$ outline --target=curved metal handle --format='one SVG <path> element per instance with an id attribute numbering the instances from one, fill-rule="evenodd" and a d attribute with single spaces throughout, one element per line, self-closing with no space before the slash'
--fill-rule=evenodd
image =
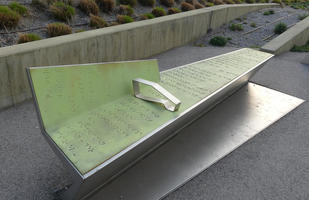
<path id="1" fill-rule="evenodd" d="M 157 83 L 139 78 L 132 80 L 134 92 L 135 97 L 148 101 L 154 102 L 158 103 L 163 104 L 166 109 L 173 112 L 178 110 L 180 106 L 181 102 L 181 101 L 174 96 L 161 86 Z M 141 83 L 152 87 L 156 90 L 161 94 L 167 98 L 168 99 L 163 99 L 152 97 L 145 96 L 140 93 L 140 89 L 139 84 Z"/>

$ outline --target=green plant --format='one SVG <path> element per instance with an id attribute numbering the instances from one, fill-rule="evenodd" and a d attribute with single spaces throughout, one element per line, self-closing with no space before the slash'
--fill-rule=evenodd
<path id="1" fill-rule="evenodd" d="M 208 2 L 207 1 L 205 6 L 207 7 L 211 7 L 214 6 L 214 3 Z"/>
<path id="2" fill-rule="evenodd" d="M 91 14 L 96 15 L 98 15 L 99 11 L 99 7 L 98 6 L 94 0 L 81 0 L 79 6 L 80 9 L 84 12 L 89 15 Z"/>
<path id="3" fill-rule="evenodd" d="M 272 3 L 279 3 L 280 5 L 281 1 L 282 0 L 272 0 Z"/>
<path id="4" fill-rule="evenodd" d="M 214 46 L 225 46 L 227 42 L 227 39 L 225 37 L 221 36 L 216 36 L 212 38 L 209 43 Z"/>
<path id="5" fill-rule="evenodd" d="M 9 8 L 14 11 L 20 14 L 20 15 L 24 15 L 24 16 L 28 14 L 28 11 L 26 7 L 22 5 L 17 2 L 12 2 L 9 4 Z"/>
<path id="6" fill-rule="evenodd" d="M 129 5 L 120 5 L 118 10 L 118 14 L 122 15 L 126 15 L 131 16 L 135 13 L 134 12 L 133 8 Z"/>
<path id="7" fill-rule="evenodd" d="M 99 6 L 102 10 L 104 12 L 110 12 L 114 9 L 116 2 L 115 4 L 115 0 L 96 0 Z"/>
<path id="8" fill-rule="evenodd" d="M 254 28 L 256 27 L 256 24 L 253 22 L 249 25 Z"/>
<path id="9" fill-rule="evenodd" d="M 195 9 L 200 9 L 205 7 L 201 4 L 197 2 L 194 4 Z"/>
<path id="10" fill-rule="evenodd" d="M 245 2 L 251 4 L 251 3 L 255 3 L 255 0 L 245 0 Z"/>
<path id="11" fill-rule="evenodd" d="M 129 17 L 131 16 L 123 15 L 117 15 L 117 22 L 120 24 L 122 24 L 134 22 L 133 18 Z"/>
<path id="12" fill-rule="evenodd" d="M 168 13 L 169 15 L 179 13 L 181 12 L 181 10 L 175 7 L 171 8 L 168 8 Z"/>
<path id="13" fill-rule="evenodd" d="M 0 6 L 0 28 L 12 28 L 17 26 L 20 19 L 20 15 L 6 6 Z"/>
<path id="14" fill-rule="evenodd" d="M 267 11 L 266 11 L 262 14 L 265 15 L 271 15 L 275 13 L 274 10 L 269 10 Z"/>
<path id="15" fill-rule="evenodd" d="M 90 14 L 90 24 L 89 22 L 90 27 L 99 28 L 103 28 L 108 26 L 107 22 L 102 18 L 99 16 L 97 16 Z"/>
<path id="16" fill-rule="evenodd" d="M 47 32 L 50 37 L 52 37 L 64 35 L 71 34 L 72 32 L 72 28 L 69 26 L 63 23 L 52 23 L 47 25 Z"/>
<path id="17" fill-rule="evenodd" d="M 242 31 L 243 29 L 242 24 L 234 24 L 234 23 L 230 25 L 229 28 L 230 30 L 235 31 Z"/>
<path id="18" fill-rule="evenodd" d="M 25 34 L 21 34 L 19 35 L 18 44 L 25 43 L 38 40 L 41 40 L 41 37 L 35 34 L 31 33 L 27 33 Z"/>
<path id="19" fill-rule="evenodd" d="M 164 8 L 160 7 L 156 7 L 152 10 L 152 14 L 156 17 L 159 17 L 167 15 L 166 14 L 166 10 L 165 12 Z"/>
<path id="20" fill-rule="evenodd" d="M 233 39 L 230 37 L 227 38 L 228 42 L 229 41 Z"/>
<path id="21" fill-rule="evenodd" d="M 173 6 L 175 2 L 173 1 L 175 0 L 160 0 L 160 3 L 168 7 L 169 7 Z"/>
<path id="22" fill-rule="evenodd" d="M 275 27 L 274 31 L 276 34 L 280 34 L 287 30 L 287 25 L 286 24 L 281 22 L 282 23 L 277 24 Z"/>
<path id="23" fill-rule="evenodd" d="M 194 10 L 195 9 L 194 6 L 189 3 L 185 2 L 182 2 L 181 5 L 181 10 L 185 12 L 186 11 Z"/>
<path id="24" fill-rule="evenodd" d="M 119 0 L 120 4 L 129 5 L 133 7 L 137 4 L 137 0 Z"/>
<path id="25" fill-rule="evenodd" d="M 140 16 L 141 20 L 152 19 L 156 17 L 151 13 L 146 13 L 144 14 L 143 14 Z"/>
<path id="26" fill-rule="evenodd" d="M 154 0 L 138 0 L 140 4 L 144 6 L 148 6 L 153 7 L 156 1 Z"/>
<path id="27" fill-rule="evenodd" d="M 302 46 L 294 46 L 291 50 L 291 51 L 296 52 L 309 52 L 309 41 L 308 43 Z"/>
<path id="28" fill-rule="evenodd" d="M 309 16 L 309 14 L 301 14 L 303 15 L 298 15 L 298 19 L 301 20 L 302 20 Z"/>
<path id="29" fill-rule="evenodd" d="M 58 2 L 60 1 L 56 2 L 50 6 L 50 10 L 54 17 L 60 20 L 67 21 L 71 19 L 72 19 L 75 14 L 75 9 L 71 6 L 62 2 Z"/>

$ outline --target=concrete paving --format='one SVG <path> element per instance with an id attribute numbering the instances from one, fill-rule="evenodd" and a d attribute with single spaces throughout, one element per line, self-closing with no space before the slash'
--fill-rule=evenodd
<path id="1" fill-rule="evenodd" d="M 176 200 L 189 199 L 196 200 L 205 199 L 309 199 L 309 193 L 309 139 L 309 103 L 307 101 L 274 124 L 186 184 L 166 197 L 165 200 Z M 0 200 L 37 200 L 53 200 L 52 191 L 68 183 L 70 178 L 62 164 L 45 141 L 40 132 L 34 108 L 31 102 L 26 102 L 18 106 L 0 111 Z M 309 101 L 309 65 L 299 64 L 306 54 L 289 52 L 273 59 L 259 72 L 253 77 L 252 81 L 262 85 Z M 166 69 L 200 60 L 234 50 L 234 48 L 195 47 L 187 45 L 153 57 L 159 59 L 160 70 Z"/>

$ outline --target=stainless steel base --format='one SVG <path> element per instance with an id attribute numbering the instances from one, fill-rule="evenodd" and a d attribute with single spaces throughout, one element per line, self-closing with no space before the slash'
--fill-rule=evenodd
<path id="1" fill-rule="evenodd" d="M 251 83 L 249 83 L 223 102 L 192 124 L 180 131 L 180 133 L 154 152 L 121 175 L 112 182 L 88 198 L 90 200 L 151 200 L 159 199 L 176 189 L 213 164 L 276 121 L 295 108 L 303 102 L 303 100 Z"/>

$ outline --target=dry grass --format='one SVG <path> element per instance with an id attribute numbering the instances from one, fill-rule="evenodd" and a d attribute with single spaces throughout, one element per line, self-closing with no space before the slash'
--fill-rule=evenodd
<path id="1" fill-rule="evenodd" d="M 168 8 L 168 13 L 169 15 L 174 14 L 180 13 L 181 11 L 181 10 L 175 7 L 171 8 Z"/>
<path id="2" fill-rule="evenodd" d="M 79 6 L 80 9 L 84 12 L 89 15 L 91 14 L 96 15 L 98 15 L 99 11 L 99 7 L 98 6 L 94 0 L 81 0 Z"/>
<path id="3" fill-rule="evenodd" d="M 41 37 L 35 34 L 31 33 L 27 33 L 25 34 L 21 34 L 19 35 L 18 44 L 30 42 L 38 40 L 41 40 Z"/>
<path id="4" fill-rule="evenodd" d="M 89 22 L 90 27 L 99 28 L 103 28 L 108 26 L 107 22 L 102 18 L 99 16 L 97 16 L 90 14 L 90 24 Z"/>
<path id="5" fill-rule="evenodd" d="M 135 13 L 134 12 L 133 8 L 129 5 L 120 5 L 118 9 L 118 14 L 122 15 L 126 15 L 131 16 Z"/>
<path id="6" fill-rule="evenodd" d="M 166 10 L 165 12 L 164 8 L 160 7 L 156 7 L 152 10 L 152 14 L 156 17 L 159 17 L 167 15 L 166 14 Z"/>
<path id="7" fill-rule="evenodd" d="M 6 6 L 0 6 L 0 28 L 13 28 L 17 26 L 20 19 L 20 15 Z"/>
<path id="8" fill-rule="evenodd" d="M 181 5 L 181 10 L 185 12 L 186 11 L 194 10 L 195 9 L 193 5 L 189 3 L 185 2 L 182 2 Z"/>
<path id="9" fill-rule="evenodd" d="M 129 17 L 131 16 L 123 15 L 118 15 L 117 18 L 117 22 L 120 24 L 122 24 L 134 22 L 133 18 Z"/>
<path id="10" fill-rule="evenodd" d="M 63 23 L 52 23 L 47 25 L 47 32 L 50 37 L 52 37 L 64 35 L 71 34 L 72 32 L 72 28 L 69 26 Z"/>
<path id="11" fill-rule="evenodd" d="M 51 5 L 49 9 L 50 11 L 54 16 L 56 18 L 63 21 L 68 21 L 72 19 L 74 17 L 75 13 L 75 9 L 71 6 L 62 2 L 58 1 Z"/>

